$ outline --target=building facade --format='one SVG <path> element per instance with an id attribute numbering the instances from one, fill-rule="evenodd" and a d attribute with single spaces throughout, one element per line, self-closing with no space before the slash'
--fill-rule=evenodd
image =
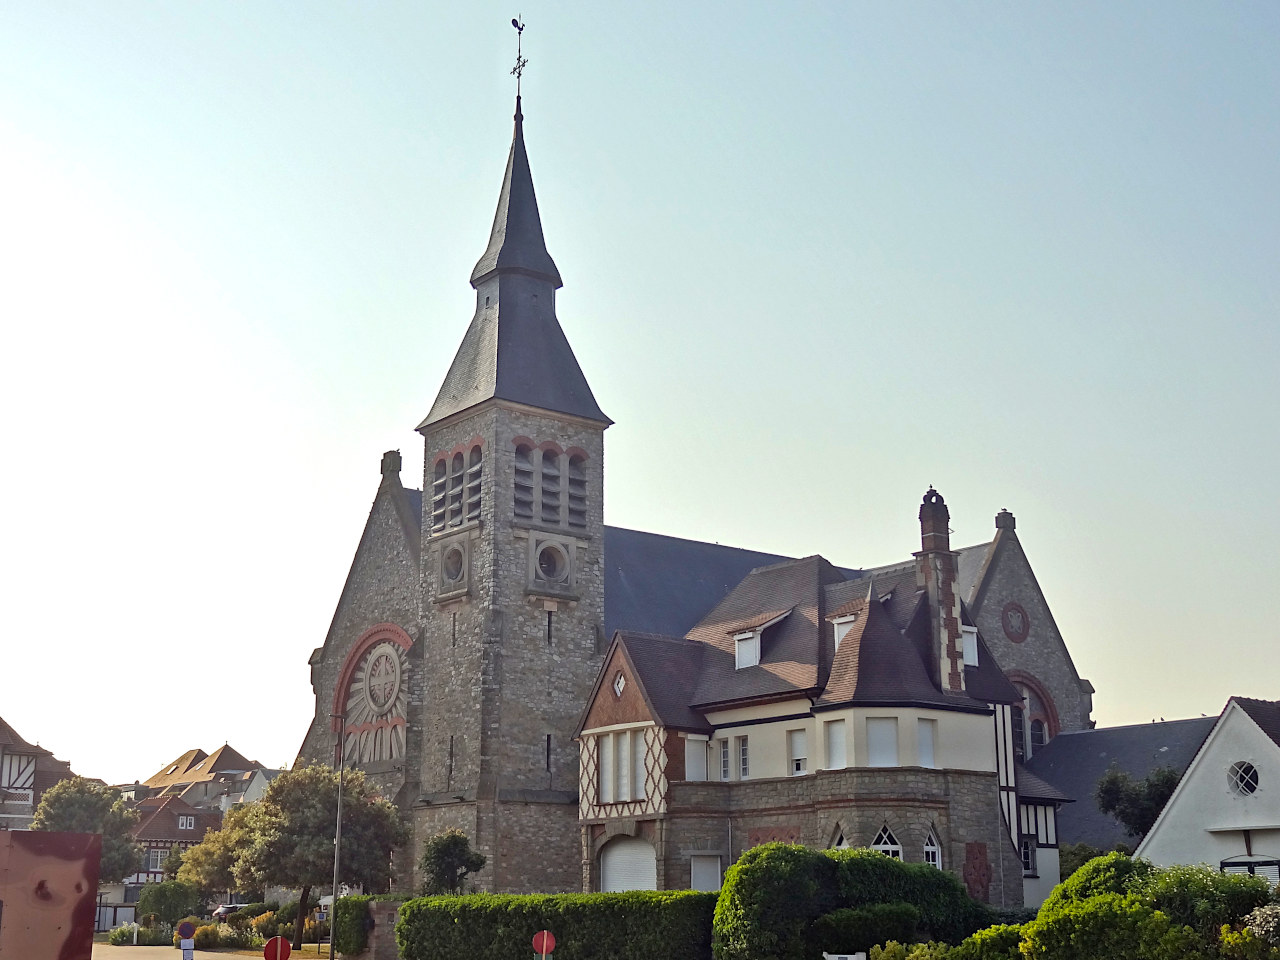
<path id="1" fill-rule="evenodd" d="M 317 707 L 298 758 L 359 765 L 415 828 L 398 883 L 408 888 L 417 844 L 445 827 L 463 828 L 488 863 L 475 882 L 480 889 L 513 892 L 591 889 L 599 884 L 603 843 L 584 823 L 613 830 L 637 817 L 595 817 L 582 778 L 591 767 L 583 759 L 600 730 L 582 727 L 583 710 L 598 695 L 603 663 L 631 646 L 615 636 L 657 635 L 726 652 L 735 639 L 697 636 L 720 605 L 750 589 L 755 568 L 782 565 L 772 579 L 804 577 L 805 616 L 784 609 L 754 611 L 757 646 L 806 627 L 807 662 L 774 699 L 806 715 L 813 772 L 826 760 L 816 746 L 842 709 L 849 764 L 803 780 L 815 809 L 845 802 L 845 843 L 874 840 L 849 797 L 875 789 L 886 796 L 934 794 L 939 775 L 859 767 L 865 715 L 839 699 L 817 705 L 835 663 L 825 645 L 844 624 L 824 619 L 842 604 L 866 604 L 869 583 L 902 597 L 888 600 L 896 616 L 916 599 L 918 573 L 941 639 L 922 661 L 935 693 L 874 718 L 900 721 L 904 756 L 920 748 L 907 732 L 930 720 L 942 730 L 981 729 L 981 760 L 958 740 L 939 739 L 936 754 L 955 780 L 990 785 L 985 802 L 972 790 L 929 823 L 947 864 L 968 863 L 968 843 L 986 843 L 986 867 L 971 866 L 970 874 L 1006 872 L 1000 902 L 1017 901 L 1017 804 L 1012 763 L 1058 732 L 1088 726 L 1091 688 L 1076 673 L 1005 511 L 992 542 L 961 550 L 924 544 L 932 563 L 922 574 L 919 559 L 891 568 L 851 569 L 605 526 L 603 521 L 604 432 L 612 423 L 599 407 L 555 316 L 560 274 L 544 243 L 517 97 L 514 135 L 487 248 L 471 275 L 477 306 L 444 382 L 419 429 L 426 452 L 421 490 L 403 485 L 398 451 L 383 455 L 381 481 L 325 642 L 309 659 Z M 715 703 L 704 690 L 702 728 L 658 727 L 644 734 L 645 779 L 665 784 L 643 802 L 722 810 L 717 795 L 754 805 L 731 843 L 728 821 L 659 820 L 680 849 L 714 849 L 722 861 L 764 836 L 773 798 L 762 780 L 736 785 L 675 775 L 692 736 L 710 763 L 716 732 L 749 723 L 781 744 L 793 729 L 769 726 L 751 692 Z M 1008 621 L 1009 660 L 1019 672 L 1004 678 L 1000 652 L 987 651 L 1002 693 L 995 699 L 968 695 L 962 645 Z M 834 843 L 828 828 L 813 818 L 796 828 L 807 843 Z M 896 837 L 913 851 L 929 842 L 918 816 Z M 653 879 L 666 887 L 694 884 L 687 861 Z M 1010 761 L 998 769 L 992 744 L 1000 724 Z M 1023 688 L 1037 696 L 1031 715 L 1023 715 Z"/>

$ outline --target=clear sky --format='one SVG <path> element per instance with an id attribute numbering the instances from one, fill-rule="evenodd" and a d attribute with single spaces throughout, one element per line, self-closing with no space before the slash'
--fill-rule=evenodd
<path id="1" fill-rule="evenodd" d="M 1280 4 L 1254 3 L 545 3 L 188 3 L 9 0 L 0 6 L 0 394 L 5 412 L 0 485 L 1 717 L 85 774 L 117 783 L 147 777 L 187 748 L 231 745 L 269 765 L 293 760 L 314 707 L 306 658 L 323 639 L 378 482 L 381 452 L 402 448 L 408 481 L 420 478 L 422 451 L 414 427 L 429 408 L 473 310 L 469 273 L 486 242 L 511 131 L 515 12 L 525 15 L 525 130 L 548 244 L 565 280 L 557 312 L 602 407 L 617 423 L 607 434 L 606 519 L 613 524 L 863 567 L 905 559 L 919 542 L 916 508 L 929 483 L 948 498 L 956 546 L 990 539 L 996 511 L 1008 507 L 1104 725 L 1217 713 L 1231 694 L 1280 699 L 1275 601 L 1280 573 L 1279 442 Z"/>

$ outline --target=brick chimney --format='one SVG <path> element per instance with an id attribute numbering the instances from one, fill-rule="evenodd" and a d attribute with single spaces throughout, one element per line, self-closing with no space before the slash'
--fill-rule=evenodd
<path id="1" fill-rule="evenodd" d="M 924 496 L 919 513 L 921 528 L 921 550 L 913 555 L 917 558 L 917 583 L 927 594 L 930 607 L 933 646 L 938 658 L 938 675 L 943 691 L 964 691 L 963 654 L 960 619 L 960 601 L 956 589 L 957 556 L 950 548 L 949 511 L 942 496 L 931 486 Z"/>

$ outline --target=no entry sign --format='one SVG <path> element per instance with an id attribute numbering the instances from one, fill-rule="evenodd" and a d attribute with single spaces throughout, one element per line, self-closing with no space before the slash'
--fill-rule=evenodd
<path id="1" fill-rule="evenodd" d="M 288 960 L 291 953 L 291 945 L 285 938 L 277 936 L 268 940 L 264 948 L 264 956 L 265 960 Z"/>
<path id="2" fill-rule="evenodd" d="M 544 957 L 552 953 L 556 945 L 556 941 L 554 935 L 550 931 L 544 930 L 535 934 L 532 940 L 534 952 Z"/>

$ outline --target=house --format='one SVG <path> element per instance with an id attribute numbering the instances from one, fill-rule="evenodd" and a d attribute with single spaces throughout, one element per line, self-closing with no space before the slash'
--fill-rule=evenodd
<path id="1" fill-rule="evenodd" d="M 126 800 L 134 804 L 148 797 L 178 796 L 194 807 L 201 809 L 216 809 L 224 813 L 237 803 L 250 802 L 261 798 L 268 783 L 281 773 L 249 760 L 227 744 L 210 754 L 198 749 L 189 750 L 154 774 L 147 781 L 119 787 Z"/>
<path id="2" fill-rule="evenodd" d="M 897 841 L 911 860 L 923 857 L 932 823 L 943 868 L 965 873 L 1000 902 L 1021 902 L 1023 803 L 1028 824 L 1059 803 L 1047 786 L 1018 792 L 1015 766 L 1064 732 L 1090 728 L 1093 686 L 1079 676 L 1020 542 L 1012 512 L 1000 510 L 992 541 L 952 552 L 936 530 L 927 571 L 918 559 L 883 567 L 849 569 L 820 558 L 791 558 L 608 526 L 604 523 L 604 433 L 613 422 L 601 409 L 555 315 L 561 275 L 545 245 L 517 96 L 514 133 L 487 245 L 470 277 L 477 306 L 435 400 L 417 428 L 426 452 L 421 490 L 402 482 L 399 451 L 383 454 L 380 483 L 324 642 L 308 657 L 316 707 L 298 759 L 355 765 L 402 811 L 417 843 L 447 828 L 461 828 L 488 860 L 475 883 L 493 893 L 592 889 L 611 872 L 598 859 L 609 847 L 591 832 L 632 819 L 595 814 L 598 793 L 583 793 L 583 750 L 597 749 L 606 730 L 581 724 L 585 704 L 599 694 L 604 663 L 652 650 L 684 645 L 707 658 L 679 716 L 648 715 L 643 755 L 668 785 L 645 795 L 646 816 L 691 832 L 695 798 L 717 817 L 720 862 L 766 836 L 762 779 L 782 778 L 789 762 L 804 759 L 806 779 L 814 814 L 795 828 L 810 842 L 832 843 L 837 821 L 847 843 L 878 839 L 853 794 L 875 783 L 915 778 Z M 836 631 L 856 628 L 846 651 L 873 648 L 915 652 L 910 676 L 893 674 L 903 702 L 874 706 L 858 699 L 867 676 L 834 650 Z M 742 760 L 731 752 L 727 782 L 686 780 L 699 761 L 675 748 L 699 737 L 712 771 L 743 735 L 773 743 L 748 749 L 749 784 L 731 782 Z M 662 845 L 652 882 L 664 885 L 711 883 L 711 861 L 687 862 Z M 874 720 L 876 750 L 898 744 L 894 769 L 868 772 L 867 720 Z M 729 668 L 740 643 L 766 658 L 753 672 Z M 756 796 L 732 839 L 724 805 L 744 803 Z M 846 767 L 826 770 L 837 750 L 835 720 L 844 721 Z M 923 730 L 936 730 L 933 767 L 921 766 Z M 946 775 L 967 786 L 951 801 L 940 792 Z M 689 849 L 711 858 L 712 838 L 698 833 Z M 775 677 L 768 664 L 781 649 L 792 665 Z M 1052 850 L 1056 839 L 1039 826 L 1035 849 Z M 777 683 L 756 687 L 748 679 L 768 674 Z M 979 659 L 963 664 L 966 645 Z"/>
<path id="3" fill-rule="evenodd" d="M 1263 875 L 1274 885 L 1280 883 L 1280 702 L 1232 696 L 1200 746 L 1159 817 L 1135 853 L 1159 865 L 1207 863 L 1227 872 Z"/>
<path id="4" fill-rule="evenodd" d="M 27 742 L 6 722 L 0 717 L 0 829 L 24 829 L 28 828 L 44 792 L 58 782 L 75 776 L 66 762 L 57 760 L 49 750 Z"/>
<path id="5" fill-rule="evenodd" d="M 1194 718 L 1066 732 L 1041 749 L 1026 764 L 1027 770 L 1075 802 L 1059 811 L 1057 823 L 1061 844 L 1085 843 L 1107 852 L 1121 846 L 1132 848 L 1135 841 L 1115 818 L 1099 809 L 1094 796 L 1097 783 L 1113 766 L 1140 781 L 1159 768 L 1170 768 L 1180 775 L 1184 772 L 1215 723 L 1215 718 Z"/>

